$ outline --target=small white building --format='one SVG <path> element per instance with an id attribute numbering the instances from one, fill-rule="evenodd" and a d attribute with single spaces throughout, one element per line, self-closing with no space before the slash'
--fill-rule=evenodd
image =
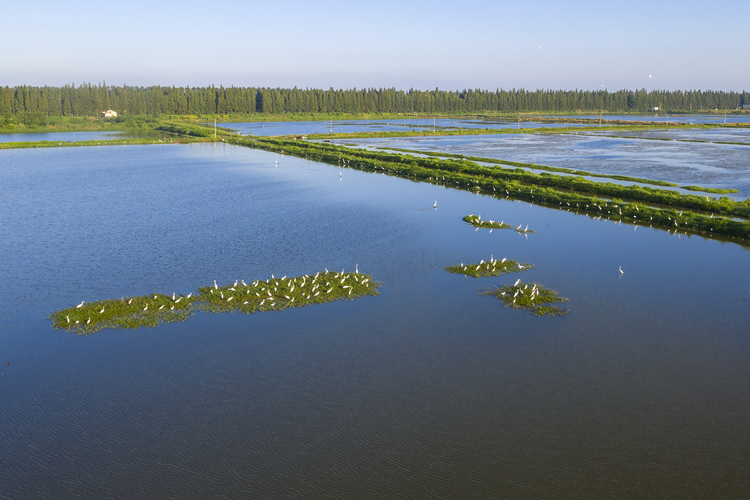
<path id="1" fill-rule="evenodd" d="M 115 118 L 118 116 L 117 112 L 114 111 L 110 109 L 102 112 L 102 117 L 105 118 Z"/>

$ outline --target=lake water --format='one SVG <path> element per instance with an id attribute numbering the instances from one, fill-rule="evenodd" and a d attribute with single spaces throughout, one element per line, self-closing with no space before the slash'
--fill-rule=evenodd
<path id="1" fill-rule="evenodd" d="M 633 176 L 641 178 L 714 188 L 728 188 L 740 190 L 733 197 L 744 200 L 750 196 L 750 145 L 737 145 L 647 140 L 628 138 L 571 134 L 510 134 L 506 135 L 480 136 L 414 137 L 403 138 L 339 140 L 343 144 L 371 148 L 394 148 L 468 155 L 567 168 L 601 174 Z M 683 131 L 681 137 L 691 137 L 690 132 Z M 705 137 L 699 133 L 696 137 Z"/>
<path id="2" fill-rule="evenodd" d="M 742 498 L 750 491 L 750 284 L 750 260 L 747 247 L 610 222 L 371 173 L 338 168 L 309 161 L 220 144 L 10 150 L 0 153 L 0 277 L 0 498 L 585 498 Z M 380 296 L 266 314 L 197 314 L 185 322 L 138 330 L 105 330 L 85 338 L 50 328 L 49 313 L 81 302 L 153 292 L 186 293 L 211 283 L 356 267 L 383 283 Z M 476 292 L 519 279 L 551 287 L 570 299 L 566 318 L 537 318 Z M 536 266 L 527 273 L 479 280 L 445 273 L 444 266 L 492 257 L 529 261 Z M 460 219 L 470 213 L 535 229 L 528 237 L 509 231 L 476 231 Z"/>
<path id="3" fill-rule="evenodd" d="M 115 131 L 111 132 L 103 131 L 80 131 L 78 132 L 35 132 L 13 133 L 0 133 L 0 142 L 25 142 L 50 141 L 73 142 L 96 140 L 110 140 L 136 138 L 161 138 L 166 136 L 165 134 L 157 131 L 147 131 L 143 132 L 131 131 Z"/>

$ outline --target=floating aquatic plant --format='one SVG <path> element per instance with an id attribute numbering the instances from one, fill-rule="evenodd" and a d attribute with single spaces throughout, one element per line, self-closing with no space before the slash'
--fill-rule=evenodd
<path id="1" fill-rule="evenodd" d="M 507 285 L 500 288 L 495 287 L 479 293 L 482 295 L 487 295 L 494 296 L 503 302 L 506 307 L 511 307 L 517 309 L 524 309 L 538 316 L 557 316 L 566 315 L 569 311 L 549 304 L 565 302 L 570 300 L 559 296 L 557 292 L 541 285 L 534 283 L 523 284 L 519 279 L 515 284 L 511 286 Z"/>
<path id="2" fill-rule="evenodd" d="M 154 294 L 134 297 L 85 303 L 50 314 L 54 327 L 82 334 L 90 334 L 109 327 L 113 329 L 151 327 L 164 323 L 184 321 L 197 310 L 213 312 L 237 312 L 250 313 L 279 310 L 341 300 L 349 300 L 367 295 L 378 295 L 379 282 L 373 282 L 371 276 L 359 273 L 330 272 L 326 271 L 311 275 L 256 280 L 249 284 L 239 280 L 232 285 L 201 287 L 198 295 L 174 295 Z"/>
<path id="3" fill-rule="evenodd" d="M 478 228 L 497 229 L 512 229 L 520 233 L 535 233 L 536 231 L 528 229 L 528 224 L 525 229 L 521 229 L 522 225 L 516 226 L 518 227 L 505 223 L 504 221 L 498 222 L 491 220 L 486 221 L 482 220 L 480 216 L 472 214 L 463 218 L 464 221 Z"/>
<path id="4" fill-rule="evenodd" d="M 459 265 L 446 267 L 446 270 L 454 274 L 462 274 L 476 278 L 480 278 L 525 271 L 527 271 L 534 267 L 531 263 L 520 263 L 516 261 L 505 258 L 499 261 L 491 258 L 489 262 L 482 261 L 476 264 L 465 265 L 462 263 Z"/>

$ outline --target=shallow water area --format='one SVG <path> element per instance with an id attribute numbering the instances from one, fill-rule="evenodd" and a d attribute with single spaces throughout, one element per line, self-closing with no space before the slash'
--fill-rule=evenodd
<path id="1" fill-rule="evenodd" d="M 283 135 L 299 135 L 365 132 L 398 132 L 444 130 L 479 129 L 489 128 L 493 129 L 516 128 L 520 126 L 515 122 L 506 120 L 500 120 L 428 118 L 409 118 L 407 119 L 360 120 L 266 122 L 221 123 L 221 126 L 244 135 L 268 136 Z M 520 128 L 580 126 L 573 124 L 541 123 L 537 122 L 521 122 Z"/>
<path id="2" fill-rule="evenodd" d="M 670 115 L 655 113 L 657 114 L 633 115 L 602 115 L 602 124 L 606 124 L 607 121 L 636 121 L 659 122 L 669 123 L 671 122 L 700 124 L 745 123 L 750 123 L 750 115 L 746 114 L 739 115 L 723 114 L 690 114 Z M 599 115 L 549 115 L 549 117 L 559 118 L 586 119 L 596 120 L 600 118 Z"/>
<path id="3" fill-rule="evenodd" d="M 654 141 L 617 137 L 567 134 L 521 134 L 484 136 L 388 138 L 384 139 L 357 139 L 356 143 L 342 140 L 343 144 L 374 149 L 386 149 L 391 148 L 450 153 L 567 168 L 601 174 L 629 176 L 712 188 L 735 189 L 740 191 L 729 196 L 743 200 L 750 196 L 750 146 L 703 143 Z"/>
<path id="4" fill-rule="evenodd" d="M 703 130 L 699 129 L 685 130 L 677 130 L 673 129 L 649 131 L 610 131 L 598 133 L 589 131 L 588 135 L 621 136 L 650 139 L 665 140 L 694 141 L 719 142 L 725 142 L 746 144 L 750 145 L 750 128 L 742 129 L 711 129 Z"/>
<path id="5" fill-rule="evenodd" d="M 738 498 L 750 490 L 750 382 L 748 324 L 750 317 L 750 261 L 746 247 L 602 220 L 490 197 L 223 144 L 10 150 L 0 153 L 0 213 L 5 214 L 0 249 L 0 397 L 0 496 L 18 498 L 86 496 L 92 498 L 307 498 L 312 497 L 477 498 L 686 497 Z M 383 283 L 378 296 L 264 314 L 197 314 L 185 322 L 138 330 L 105 330 L 87 337 L 51 329 L 47 314 L 80 302 L 155 292 L 188 294 L 203 285 L 322 271 L 356 267 Z M 518 278 L 554 289 L 569 300 L 565 318 L 538 318 L 477 294 L 485 288 L 513 284 Z M 533 263 L 529 272 L 479 279 L 447 273 L 445 266 L 493 258 Z M 477 230 L 461 219 L 472 212 L 487 219 L 527 225 L 537 233 Z"/>

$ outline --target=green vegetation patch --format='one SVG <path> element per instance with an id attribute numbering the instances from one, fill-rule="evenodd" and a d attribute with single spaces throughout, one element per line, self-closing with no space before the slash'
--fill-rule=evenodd
<path id="1" fill-rule="evenodd" d="M 314 275 L 307 275 L 290 278 L 286 277 L 255 281 L 250 284 L 238 283 L 228 287 L 213 286 L 200 288 L 200 309 L 213 312 L 235 312 L 253 313 L 257 311 L 272 311 L 342 300 L 348 300 L 369 295 L 378 295 L 379 282 L 373 282 L 371 276 L 359 273 L 337 273 L 325 271 Z"/>
<path id="2" fill-rule="evenodd" d="M 507 285 L 500 288 L 495 287 L 479 293 L 482 295 L 494 296 L 505 304 L 505 307 L 527 310 L 537 316 L 561 316 L 566 315 L 569 311 L 550 304 L 560 303 L 568 301 L 568 298 L 560 297 L 557 292 L 541 285 L 534 283 L 525 284 L 518 280 L 513 286 Z"/>
<path id="3" fill-rule="evenodd" d="M 462 263 L 459 265 L 446 267 L 446 270 L 454 274 L 461 274 L 478 278 L 496 276 L 518 272 L 527 271 L 534 267 L 531 263 L 520 263 L 517 261 L 505 258 L 499 261 L 492 258 L 487 263 L 483 260 L 476 264 L 465 265 Z"/>
<path id="4" fill-rule="evenodd" d="M 105 328 L 120 329 L 130 328 L 153 327 L 163 323 L 183 321 L 193 313 L 194 304 L 199 299 L 191 294 L 187 296 L 171 296 L 160 294 L 145 295 L 126 298 L 85 303 L 56 312 L 50 315 L 54 327 L 72 331 L 81 335 L 94 333 Z"/>
<path id="5" fill-rule="evenodd" d="M 522 225 L 520 223 L 517 227 L 506 223 L 504 221 L 498 222 L 491 220 L 486 221 L 481 219 L 481 216 L 472 214 L 463 218 L 464 221 L 477 228 L 498 229 L 512 229 L 520 233 L 536 233 L 536 231 L 528 229 L 528 225 L 523 229 L 521 229 Z"/>
<path id="6" fill-rule="evenodd" d="M 279 310 L 341 300 L 349 300 L 368 295 L 379 295 L 377 289 L 381 283 L 373 281 L 371 276 L 359 273 L 326 272 L 289 278 L 285 277 L 254 281 L 250 284 L 236 282 L 232 285 L 201 287 L 198 295 L 167 295 L 159 294 L 85 303 L 50 314 L 54 327 L 82 335 L 94 333 L 105 328 L 117 329 L 151 327 L 164 323 L 184 321 L 197 310 L 212 312 L 237 312 L 250 313 Z"/>

